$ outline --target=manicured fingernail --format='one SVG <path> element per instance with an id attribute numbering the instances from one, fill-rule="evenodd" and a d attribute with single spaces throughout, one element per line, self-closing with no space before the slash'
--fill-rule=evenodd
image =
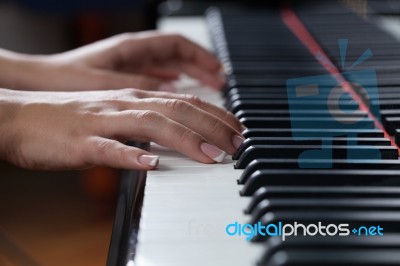
<path id="1" fill-rule="evenodd" d="M 232 142 L 235 148 L 238 149 L 240 147 L 244 140 L 244 138 L 242 138 L 242 137 L 238 135 L 234 135 L 232 138 Z"/>
<path id="2" fill-rule="evenodd" d="M 172 85 L 167 83 L 164 83 L 159 86 L 159 91 L 174 92 L 176 92 L 176 88 Z"/>
<path id="3" fill-rule="evenodd" d="M 201 144 L 200 147 L 203 153 L 205 154 L 216 162 L 220 162 L 225 158 L 226 154 L 225 152 L 216 147 L 205 142 Z"/>
<path id="4" fill-rule="evenodd" d="M 138 159 L 141 164 L 148 166 L 154 167 L 158 165 L 159 160 L 159 156 L 153 155 L 140 155 Z"/>

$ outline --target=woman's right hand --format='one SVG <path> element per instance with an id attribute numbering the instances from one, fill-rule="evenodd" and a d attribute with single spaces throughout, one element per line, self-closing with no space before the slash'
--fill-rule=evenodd
<path id="1" fill-rule="evenodd" d="M 147 170 L 155 168 L 158 162 L 158 156 L 146 151 L 123 144 L 129 140 L 145 142 L 151 141 L 176 150 L 198 161 L 205 163 L 212 163 L 221 161 L 225 154 L 233 154 L 243 140 L 240 122 L 230 113 L 192 96 L 161 92 L 154 92 L 131 89 L 100 91 L 68 92 L 34 92 L 0 89 L 0 158 L 24 168 L 53 170 L 66 169 L 79 169 L 100 165 L 118 168 Z"/>

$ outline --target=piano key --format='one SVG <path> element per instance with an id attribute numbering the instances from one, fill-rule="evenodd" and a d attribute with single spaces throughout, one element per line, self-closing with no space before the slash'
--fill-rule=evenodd
<path id="1" fill-rule="evenodd" d="M 365 211 L 370 210 L 375 211 L 382 210 L 395 211 L 400 209 L 400 199 L 381 199 L 371 198 L 365 199 L 343 198 L 328 198 L 320 199 L 288 198 L 283 199 L 265 199 L 261 201 L 252 209 L 250 224 L 255 224 L 266 214 L 274 211 L 285 210 L 285 211 L 296 210 L 313 211 L 318 210 L 322 211 L 339 210 L 361 210 Z"/>
<path id="2" fill-rule="evenodd" d="M 354 187 L 332 186 L 262 186 L 250 195 L 242 195 L 245 196 L 251 196 L 251 201 L 245 210 L 244 208 L 244 213 L 248 214 L 251 213 L 258 203 L 265 199 L 299 198 L 308 199 L 308 198 L 317 200 L 327 198 L 360 198 L 364 199 L 373 198 L 380 198 L 395 199 L 400 198 L 400 187 L 384 186 L 360 186 Z"/>
<path id="3" fill-rule="evenodd" d="M 245 127 L 250 128 L 291 128 L 294 123 L 296 128 L 342 128 L 345 126 L 342 124 L 348 125 L 352 125 L 347 127 L 366 129 L 372 129 L 375 127 L 374 120 L 370 118 L 362 118 L 360 121 L 360 118 L 346 117 L 341 117 L 339 122 L 336 118 L 330 117 L 248 117 L 244 118 L 241 118 L 240 121 Z"/>
<path id="4" fill-rule="evenodd" d="M 249 109 L 245 110 L 241 110 L 235 113 L 235 116 L 240 119 L 240 118 L 251 117 L 333 117 L 331 116 L 338 117 L 361 118 L 368 116 L 367 115 L 366 111 L 356 110 L 350 113 L 345 113 L 341 111 L 337 110 L 333 110 L 329 111 L 325 110 L 291 110 L 293 111 L 279 109 L 271 110 L 260 110 L 254 109 L 252 110 Z"/>
<path id="5" fill-rule="evenodd" d="M 247 148 L 238 159 L 235 165 L 236 169 L 243 169 L 249 165 L 254 159 L 297 159 L 304 151 L 315 150 L 315 152 L 319 152 L 319 159 L 323 156 L 334 159 L 338 159 L 347 158 L 348 153 L 352 154 L 358 158 L 348 158 L 351 159 L 370 159 L 372 155 L 380 156 L 380 158 L 372 158 L 373 159 L 398 159 L 398 148 L 391 146 L 377 146 L 345 145 L 339 146 L 341 145 L 255 145 Z"/>
<path id="6" fill-rule="evenodd" d="M 396 144 L 400 147 L 400 129 L 396 129 L 394 135 Z"/>
<path id="7" fill-rule="evenodd" d="M 400 250 L 394 249 L 381 250 L 379 249 L 370 249 L 366 250 L 362 249 L 358 250 L 347 250 L 343 249 L 323 250 L 316 248 L 315 249 L 301 250 L 291 250 L 279 252 L 273 255 L 271 259 L 264 264 L 258 264 L 261 266 L 319 266 L 324 265 L 347 266 L 359 266 L 363 265 L 374 266 L 380 266 L 385 265 L 396 266 L 400 265 Z"/>
<path id="8" fill-rule="evenodd" d="M 384 210 L 380 211 L 350 210 L 334 210 L 326 211 L 312 210 L 308 211 L 300 210 L 282 210 L 270 212 L 263 216 L 260 221 L 262 225 L 273 224 L 279 224 L 279 222 L 292 224 L 295 222 L 307 225 L 316 223 L 315 221 L 321 222 L 323 224 L 329 224 L 333 223 L 338 224 L 348 224 L 352 227 L 350 229 L 363 226 L 380 226 L 383 230 L 383 234 L 388 233 L 400 233 L 400 227 L 397 226 L 400 221 L 400 213 L 396 211 Z M 257 234 L 250 240 L 254 242 L 264 242 L 270 237 Z"/>
<path id="9" fill-rule="evenodd" d="M 372 105 L 370 106 L 376 106 L 382 109 L 382 110 L 391 109 L 400 109 L 400 100 L 396 99 L 391 99 L 387 100 L 388 99 L 384 100 L 371 100 L 370 104 Z M 400 84 L 400 82 L 397 83 Z"/>
<path id="10" fill-rule="evenodd" d="M 307 160 L 305 159 L 301 161 L 303 168 L 307 168 L 307 165 L 315 169 L 321 169 L 326 168 L 327 163 L 329 163 L 333 169 L 393 169 L 400 170 L 400 160 L 375 160 L 339 159 L 311 159 Z M 247 180 L 255 171 L 265 169 L 301 169 L 298 159 L 255 159 L 245 168 L 241 175 L 240 179 L 238 180 L 238 184 L 244 184 Z M 322 166 L 318 167 L 319 163 Z"/>
<path id="11" fill-rule="evenodd" d="M 320 186 L 324 185 L 329 186 L 345 186 L 350 185 L 354 186 L 358 185 L 371 186 L 383 186 L 387 185 L 400 186 L 400 170 L 388 170 L 384 169 L 380 170 L 329 169 L 276 169 L 256 170 L 248 179 L 244 185 L 240 193 L 244 196 L 252 195 L 258 188 L 265 186 L 294 186 Z"/>
<path id="12" fill-rule="evenodd" d="M 231 97 L 235 95 L 250 94 L 258 94 L 275 95 L 277 96 L 282 95 L 286 95 L 287 97 L 287 90 L 286 85 L 282 86 L 278 86 L 274 87 L 269 86 L 259 87 L 236 87 L 228 88 L 228 90 L 226 96 L 227 98 Z M 325 95 L 327 95 L 331 93 L 335 94 L 338 93 L 343 93 L 340 91 L 336 91 L 332 92 L 332 87 L 330 86 L 322 87 L 324 86 L 319 86 L 319 90 L 320 94 Z M 312 92 L 312 89 L 304 89 L 306 93 L 307 91 Z"/>
<path id="13" fill-rule="evenodd" d="M 256 145 L 321 145 L 321 142 L 331 140 L 333 145 L 345 145 L 349 144 L 364 145 L 389 146 L 391 145 L 390 140 L 386 138 L 351 138 L 342 137 L 324 138 L 304 140 L 295 140 L 291 137 L 253 137 L 251 138 L 247 138 L 242 144 L 232 158 L 236 161 L 248 147 Z"/>
<path id="14" fill-rule="evenodd" d="M 228 82 L 229 87 L 259 87 L 263 86 L 268 87 L 284 87 L 286 84 L 286 79 L 282 78 L 265 78 L 258 76 L 248 76 L 244 77 L 231 77 L 229 81 Z M 323 82 L 323 81 L 318 85 L 325 86 L 331 86 L 331 81 L 327 81 Z M 393 84 L 387 84 L 390 85 L 395 85 L 396 82 L 393 81 Z M 301 75 L 298 76 L 302 77 Z"/>
<path id="15" fill-rule="evenodd" d="M 356 136 L 360 138 L 363 137 L 368 137 L 384 138 L 384 132 L 380 129 L 298 129 L 278 128 L 266 129 L 254 128 L 252 129 L 247 129 L 243 131 L 243 135 L 245 138 L 256 137 L 292 137 L 292 133 L 295 133 L 297 135 L 304 135 L 317 138 L 317 137 L 336 136 Z"/>
<path id="16" fill-rule="evenodd" d="M 381 116 L 384 117 L 395 117 L 400 116 L 400 109 L 387 109 L 385 110 L 380 110 Z"/>
<path id="17" fill-rule="evenodd" d="M 264 261 L 260 260 L 260 253 L 266 254 L 269 242 L 261 245 L 251 244 L 241 238 L 227 238 L 223 229 L 223 225 L 237 218 L 239 222 L 247 220 L 241 211 L 243 206 L 252 209 L 264 199 L 285 201 L 292 211 L 283 212 L 274 207 L 272 215 L 284 219 L 298 218 L 313 223 L 315 219 L 338 220 L 344 215 L 344 220 L 370 223 L 383 220 L 389 231 L 395 231 L 399 218 L 384 210 L 370 212 L 355 210 L 351 212 L 328 211 L 296 212 L 288 203 L 290 199 L 311 201 L 331 198 L 342 204 L 344 199 L 355 200 L 364 207 L 366 202 L 385 199 L 387 203 L 396 203 L 400 198 L 400 187 L 384 182 L 395 177 L 387 177 L 375 184 L 355 179 L 354 174 L 347 172 L 349 181 L 341 175 L 327 177 L 328 185 L 323 182 L 325 175 L 321 175 L 317 183 L 305 186 L 283 185 L 263 185 L 248 197 L 238 197 L 233 182 L 240 174 L 240 170 L 229 169 L 224 161 L 219 171 L 198 167 L 193 168 L 190 161 L 177 157 L 176 165 L 170 164 L 169 157 L 161 157 L 168 162 L 168 167 L 161 166 L 160 171 L 149 172 L 144 208 L 142 215 L 141 229 L 135 264 L 139 266 L 156 265 L 172 266 L 195 265 L 255 265 L 257 259 L 261 265 L 399 265 L 399 251 L 396 245 L 382 243 L 383 238 L 373 241 L 346 242 L 350 237 L 340 239 L 349 244 L 344 249 L 333 239 L 306 238 L 303 242 L 282 244 Z M 237 109 L 236 115 L 241 118 L 266 117 L 330 117 L 321 110 L 308 110 L 308 114 L 300 110 L 296 113 L 288 111 L 287 106 L 278 102 L 286 99 L 286 80 L 290 78 L 327 74 L 315 59 L 281 21 L 279 11 L 257 7 L 256 11 L 251 12 L 241 9 L 238 14 L 224 15 L 214 28 L 219 26 L 219 36 L 214 37 L 218 51 L 230 76 L 226 95 L 232 103 L 254 100 L 274 100 L 278 107 L 260 106 L 256 108 Z M 393 84 L 392 88 L 379 86 L 380 101 L 397 100 L 400 95 L 398 88 L 400 78 L 395 76 L 399 57 L 396 43 L 376 29 L 343 8 L 324 3 L 311 8 L 298 8 L 299 13 L 307 13 L 301 17 L 321 44 L 334 59 L 338 55 L 337 39 L 352 35 L 352 42 L 347 51 L 347 62 L 355 62 L 367 43 L 374 52 L 373 58 L 363 62 L 364 66 L 376 68 L 379 84 Z M 316 128 L 315 130 L 293 130 L 293 136 L 305 135 L 314 137 L 339 136 L 353 138 L 384 138 L 383 130 L 377 129 L 336 130 Z M 355 162 L 343 158 L 333 161 L 333 173 L 337 170 L 371 171 L 384 170 L 391 163 L 397 169 L 395 160 L 382 160 L 382 165 L 370 160 Z M 292 130 L 288 128 L 255 128 L 244 131 L 245 137 L 292 137 Z M 202 225 L 222 223 L 222 228 L 212 235 L 188 234 L 186 228 L 193 221 Z M 264 159 L 262 169 L 284 168 L 286 172 L 311 169 L 295 169 L 296 159 L 278 162 L 273 166 Z M 331 83 L 319 85 L 320 94 L 331 92 Z M 289 174 L 283 174 L 281 183 L 289 182 Z M 296 174 L 293 181 L 303 182 L 300 174 Z M 333 62 L 340 67 L 342 61 L 338 57 Z M 354 182 L 353 186 L 345 186 L 340 182 Z M 378 95 L 373 93 L 369 99 L 376 100 Z M 255 172 L 251 163 L 247 171 Z M 312 8 L 318 10 L 318 15 L 311 13 Z M 354 118 L 360 117 L 355 111 L 353 116 L 347 116 Z M 335 186 L 329 186 L 329 182 L 340 183 Z M 323 248 L 314 244 L 309 241 L 322 244 Z M 234 88 L 235 84 L 244 85 L 240 88 Z M 307 140 L 307 144 L 314 144 L 313 140 Z M 224 202 L 231 203 L 223 209 Z M 383 107 L 382 115 L 389 107 Z M 386 116 L 397 117 L 394 113 Z M 253 84 L 261 87 L 254 89 Z"/>
<path id="18" fill-rule="evenodd" d="M 319 64 L 311 64 L 308 62 L 298 62 L 294 65 L 291 61 L 285 62 L 280 61 L 271 63 L 272 62 L 257 62 L 251 61 L 247 62 L 239 62 L 235 61 L 231 64 L 235 71 L 241 72 L 241 71 L 245 72 L 256 73 L 260 72 L 262 73 L 272 71 L 281 71 L 285 73 L 293 69 L 297 72 L 305 69 L 310 70 L 315 73 L 326 73 Z"/>
<path id="19" fill-rule="evenodd" d="M 257 264 L 261 265 L 266 265 L 270 260 L 273 255 L 282 250 L 294 249 L 304 251 L 317 248 L 326 250 L 328 249 L 343 248 L 348 250 L 351 249 L 380 249 L 378 250 L 400 248 L 400 235 L 395 233 L 389 233 L 384 235 L 386 237 L 364 236 L 356 236 L 352 235 L 347 237 L 334 236 L 330 237 L 324 237 L 320 236 L 308 237 L 300 236 L 287 238 L 283 242 L 280 237 L 271 238 L 265 243 L 266 247 L 264 254 Z"/>
<path id="20" fill-rule="evenodd" d="M 388 132 L 388 133 L 392 135 L 395 134 L 396 130 L 396 129 L 400 128 L 400 117 L 384 117 L 382 120 L 384 126 Z"/>
<path id="21" fill-rule="evenodd" d="M 270 92 L 266 91 L 258 93 L 251 93 L 244 91 L 240 93 L 231 93 L 232 89 L 227 97 L 227 104 L 228 106 L 235 101 L 240 100 L 283 100 L 287 99 L 287 93 L 282 93 Z M 388 94 L 374 95 L 368 94 L 368 99 L 395 99 L 400 98 L 400 94 Z M 329 90 L 328 93 L 324 94 L 320 92 L 319 95 L 315 95 L 311 98 L 306 100 L 315 101 L 320 100 L 318 101 L 326 100 L 328 96 Z M 339 92 L 337 93 L 344 94 L 348 93 Z M 348 97 L 352 97 L 349 94 Z"/>
<path id="22" fill-rule="evenodd" d="M 230 111 L 235 113 L 241 110 L 252 109 L 262 109 L 266 110 L 271 109 L 288 109 L 288 101 L 278 100 L 280 101 L 274 100 L 239 100 L 232 103 Z M 327 108 L 327 104 L 329 105 L 332 101 L 313 101 L 297 100 L 291 102 L 290 105 L 294 110 L 302 109 L 303 110 L 316 110 L 321 109 L 323 110 Z M 358 103 L 353 101 L 341 103 L 341 107 L 347 110 L 354 110 L 358 109 Z"/>

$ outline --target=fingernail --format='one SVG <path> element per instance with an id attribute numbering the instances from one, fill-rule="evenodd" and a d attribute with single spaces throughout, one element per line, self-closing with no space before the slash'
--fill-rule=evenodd
<path id="1" fill-rule="evenodd" d="M 244 140 L 244 138 L 242 138 L 242 137 L 238 135 L 234 135 L 232 138 L 232 142 L 235 148 L 238 149 L 240 147 Z"/>
<path id="2" fill-rule="evenodd" d="M 153 167 L 157 166 L 159 161 L 159 156 L 153 155 L 140 155 L 138 159 L 141 164 Z"/>
<path id="3" fill-rule="evenodd" d="M 225 152 L 216 147 L 205 142 L 201 144 L 200 147 L 203 153 L 205 154 L 216 162 L 220 162 L 225 158 L 226 154 Z"/>
<path id="4" fill-rule="evenodd" d="M 172 85 L 167 83 L 164 83 L 159 86 L 159 91 L 174 92 L 176 92 L 176 88 Z"/>
<path id="5" fill-rule="evenodd" d="M 241 125 L 241 128 L 242 132 L 246 130 L 247 129 L 249 129 L 243 125 Z"/>

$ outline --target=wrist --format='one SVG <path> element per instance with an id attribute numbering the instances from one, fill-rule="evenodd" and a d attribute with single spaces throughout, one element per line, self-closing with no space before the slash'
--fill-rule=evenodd
<path id="1" fill-rule="evenodd" d="M 17 146 L 18 138 L 19 134 L 15 123 L 19 110 L 20 110 L 22 97 L 19 92 L 11 90 L 5 89 L 0 89 L 0 159 L 9 161 L 14 153 Z"/>

